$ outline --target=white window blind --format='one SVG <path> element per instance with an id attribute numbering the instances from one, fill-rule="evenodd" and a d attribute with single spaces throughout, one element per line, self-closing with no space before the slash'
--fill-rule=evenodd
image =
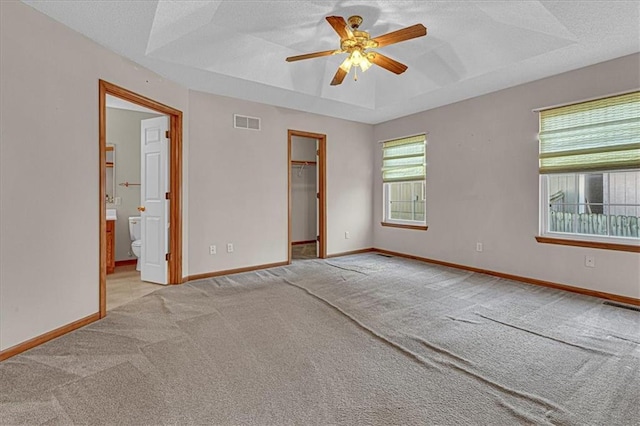
<path id="1" fill-rule="evenodd" d="M 539 165 L 541 174 L 592 171 L 605 171 L 640 168 L 640 92 L 631 93 L 540 111 L 540 146 Z"/>
<path id="2" fill-rule="evenodd" d="M 426 176 L 426 136 L 423 134 L 415 136 L 387 141 L 383 142 L 383 161 L 382 174 L 383 182 L 413 181 L 420 180 L 424 180 Z"/>

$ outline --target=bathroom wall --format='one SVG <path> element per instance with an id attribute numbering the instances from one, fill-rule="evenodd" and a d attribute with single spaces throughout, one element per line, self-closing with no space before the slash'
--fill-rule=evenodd
<path id="1" fill-rule="evenodd" d="M 107 143 L 115 146 L 116 159 L 115 164 L 115 196 L 121 199 L 121 205 L 108 205 L 117 210 L 118 218 L 116 222 L 116 234 L 115 241 L 116 245 L 115 256 L 116 261 L 136 259 L 131 250 L 131 242 L 129 234 L 128 217 L 140 215 L 136 208 L 140 205 L 140 186 L 122 186 L 118 184 L 126 182 L 140 184 L 141 155 L 140 150 L 141 126 L 139 121 L 160 115 L 114 108 L 107 108 Z"/>

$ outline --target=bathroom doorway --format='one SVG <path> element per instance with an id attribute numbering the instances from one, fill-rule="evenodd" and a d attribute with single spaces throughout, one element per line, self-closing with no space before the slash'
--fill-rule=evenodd
<path id="1" fill-rule="evenodd" d="M 293 130 L 288 130 L 288 183 L 289 214 L 288 261 L 306 259 L 326 257 L 326 202 L 325 185 L 326 168 L 325 164 L 326 156 L 326 135 Z"/>
<path id="2" fill-rule="evenodd" d="M 100 80 L 100 252 L 100 315 L 104 318 L 106 311 L 161 288 L 146 281 L 162 284 L 177 284 L 182 282 L 181 259 L 182 240 L 181 235 L 181 157 L 182 112 Z"/>

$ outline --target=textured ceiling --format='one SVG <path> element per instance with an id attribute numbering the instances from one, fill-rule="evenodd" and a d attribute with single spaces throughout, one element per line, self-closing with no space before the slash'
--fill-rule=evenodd
<path id="1" fill-rule="evenodd" d="M 149 1 L 24 1 L 29 5 L 114 51 L 156 72 L 162 76 L 192 89 L 368 123 L 380 122 L 640 51 L 640 1 L 341 1 L 185 1 L 171 0 Z M 427 36 L 380 48 L 380 52 L 408 65 L 408 70 L 399 76 L 375 66 L 354 81 L 352 72 L 339 87 L 328 85 L 345 55 L 339 55 L 288 63 L 284 59 L 292 55 L 339 48 L 339 38 L 324 18 L 330 15 L 349 16 L 356 14 L 365 18 L 361 28 L 373 37 L 420 22 L 428 28 Z"/>

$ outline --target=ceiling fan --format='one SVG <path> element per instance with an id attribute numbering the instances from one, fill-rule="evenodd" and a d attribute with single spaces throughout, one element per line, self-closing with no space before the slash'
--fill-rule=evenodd
<path id="1" fill-rule="evenodd" d="M 373 38 L 367 32 L 358 30 L 364 18 L 356 15 L 348 18 L 349 26 L 341 16 L 329 16 L 325 18 L 340 37 L 340 49 L 323 51 L 288 57 L 285 61 L 290 62 L 344 53 L 350 54 L 339 67 L 330 85 L 340 85 L 353 66 L 360 67 L 363 73 L 374 64 L 396 74 L 400 74 L 407 70 L 407 66 L 378 52 L 367 50 L 377 48 L 427 35 L 427 29 L 421 23 L 395 31 Z M 354 68 L 355 79 L 357 80 L 356 68 Z"/>

